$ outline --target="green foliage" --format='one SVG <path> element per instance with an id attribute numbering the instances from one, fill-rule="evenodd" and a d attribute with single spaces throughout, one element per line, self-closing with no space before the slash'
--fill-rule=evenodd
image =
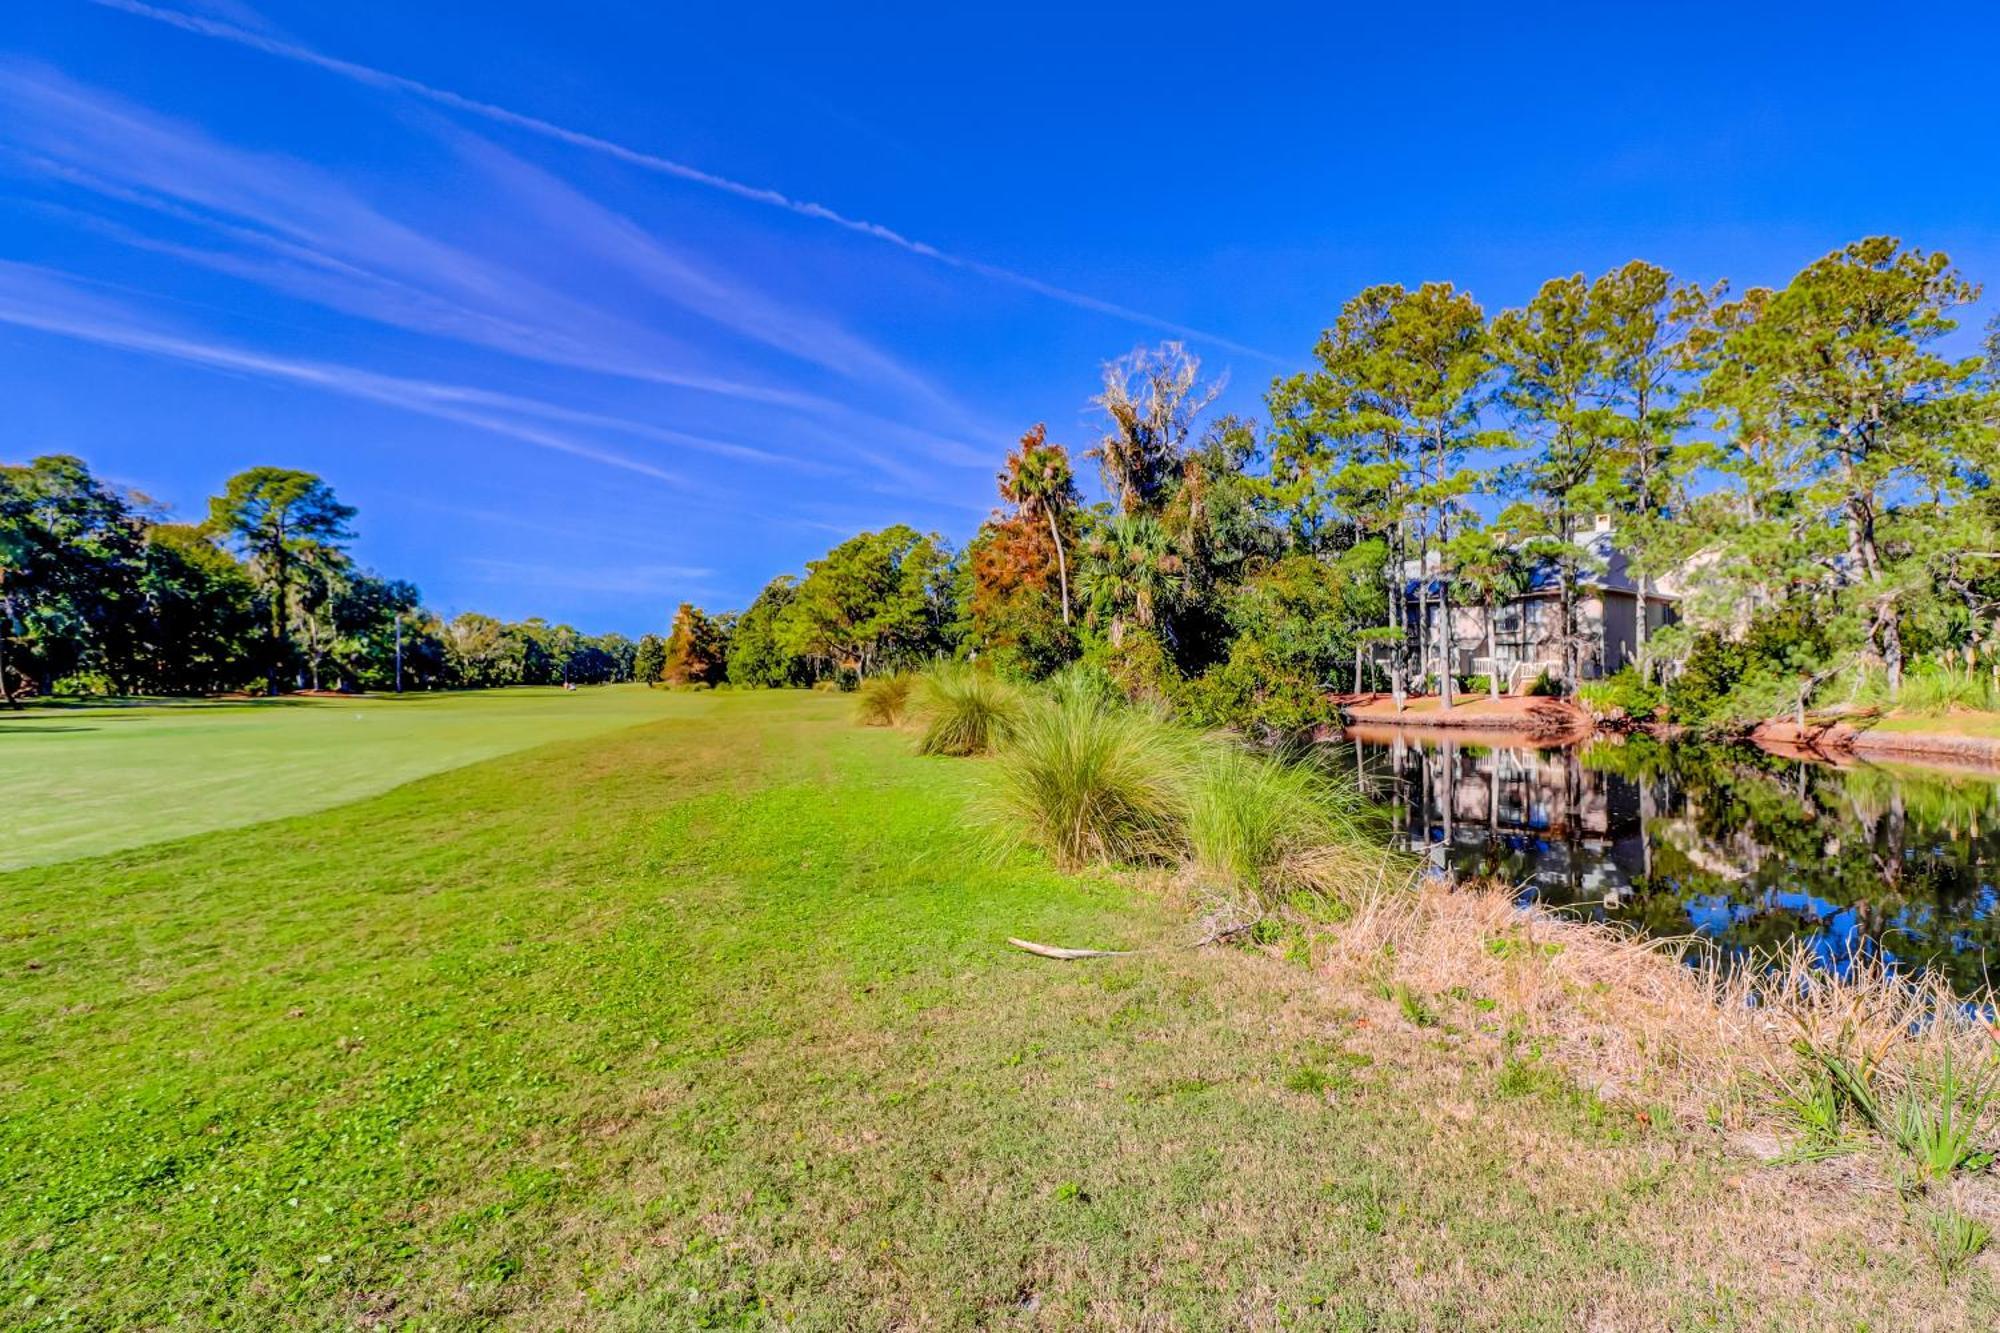
<path id="1" fill-rule="evenodd" d="M 1244 583 L 1229 600 L 1228 623 L 1231 633 L 1227 659 L 1188 683 L 1177 695 L 1191 721 L 1204 725 L 1233 725 L 1264 734 L 1296 735 L 1335 718 L 1327 695 L 1353 684 L 1355 657 L 1369 628 L 1386 615 L 1387 597 L 1381 570 L 1386 544 L 1371 540 L 1331 558 L 1303 555 L 1286 556 Z"/>
<path id="2" fill-rule="evenodd" d="M 1127 863 L 1176 858 L 1185 842 L 1191 772 L 1198 758 L 1187 733 L 1149 712 L 1123 705 L 1098 703 L 1072 691 L 1024 711 L 1011 742 L 994 758 L 990 805 L 997 824 L 1008 834 L 1046 851 L 1060 865 L 1074 867 L 1093 862 Z"/>
<path id="3" fill-rule="evenodd" d="M 1696 633 L 1688 641 L 1686 656 L 1662 693 L 1674 721 L 1696 729 L 1725 730 L 1745 728 L 1776 713 L 1800 711 L 1842 659 L 1834 628 L 1804 603 L 1790 603 L 1753 621 L 1746 635 L 1735 639 L 1713 632 Z"/>
<path id="4" fill-rule="evenodd" d="M 862 678 L 888 666 L 913 665 L 949 647 L 952 572 L 950 554 L 939 537 L 922 535 L 902 524 L 876 532 L 863 533 L 837 546 L 820 559 L 807 564 L 807 574 L 777 622 L 777 646 L 790 655 L 818 660 L 824 670 L 851 672 Z"/>
<path id="5" fill-rule="evenodd" d="M 1992 1238 L 1992 1227 L 1950 1206 L 1919 1205 L 1914 1211 L 1919 1237 L 1938 1269 L 1942 1280 L 1949 1283 L 1986 1249 Z"/>
<path id="6" fill-rule="evenodd" d="M 781 575 L 767 583 L 747 610 L 737 617 L 728 648 L 727 675 L 729 682 L 742 687 L 776 687 L 805 685 L 813 682 L 812 668 L 806 659 L 789 650 L 782 632 L 782 618 L 796 596 L 796 582 L 790 575 Z"/>
<path id="7" fill-rule="evenodd" d="M 1893 700 L 1871 689 L 1869 694 L 1906 712 L 1922 716 L 1941 716 L 1956 712 L 2000 710 L 2000 695 L 1990 674 L 1969 668 L 1960 669 L 1947 664 L 1919 666 L 1906 677 L 1900 693 Z"/>
<path id="8" fill-rule="evenodd" d="M 209 530 L 237 541 L 267 604 L 272 692 L 302 654 L 291 627 L 301 622 L 311 626 L 319 594 L 344 566 L 343 545 L 352 535 L 348 526 L 356 510 L 339 502 L 330 487 L 317 475 L 297 470 L 258 466 L 230 478 L 222 495 L 210 501 Z"/>
<path id="9" fill-rule="evenodd" d="M 1218 742 L 1200 746 L 1188 808 L 1187 833 L 1193 867 L 1206 885 L 1259 910 L 1268 910 L 1290 892 L 1324 890 L 1330 865 L 1323 858 L 1327 851 L 1359 842 L 1364 836 L 1356 823 L 1364 803 L 1349 781 L 1310 761 L 1258 754 L 1232 743 Z"/>
<path id="10" fill-rule="evenodd" d="M 1637 669 L 1628 666 L 1602 680 L 1582 682 L 1577 695 L 1598 717 L 1614 719 L 1650 720 L 1662 704 L 1664 696 L 1660 688 L 1644 678 Z"/>
<path id="11" fill-rule="evenodd" d="M 1406 985 L 1398 984 L 1394 989 L 1393 994 L 1398 1010 L 1405 1019 L 1413 1025 L 1422 1028 L 1436 1027 L 1440 1021 L 1437 1015 L 1424 998 Z M 1509 1095 L 1505 1085 L 1506 1076 L 1503 1072 L 1503 1095 Z"/>
<path id="12" fill-rule="evenodd" d="M 990 671 L 960 663 L 939 663 L 916 680 L 914 710 L 922 725 L 917 751 L 927 755 L 976 755 L 990 753 L 1011 737 L 1021 722 L 1025 705 L 1019 689 Z"/>
<path id="13" fill-rule="evenodd" d="M 1956 1172 L 1982 1170 L 1995 1156 L 1975 1141 L 1989 1112 L 2000 1103 L 2000 1056 L 1968 1069 L 1946 1052 L 1912 1070 L 1893 1101 L 1884 1127 L 1923 1180 L 1945 1179 Z"/>
<path id="14" fill-rule="evenodd" d="M 632 673 L 634 678 L 650 687 L 657 683 L 665 664 L 665 651 L 664 642 L 660 636 L 648 633 L 642 636 L 637 644 L 634 656 Z"/>

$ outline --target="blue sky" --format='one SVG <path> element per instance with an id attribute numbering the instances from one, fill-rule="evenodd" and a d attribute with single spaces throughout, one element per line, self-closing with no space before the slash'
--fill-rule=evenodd
<path id="1" fill-rule="evenodd" d="M 998 461 L 1029 423 L 1081 450 L 1097 433 L 1087 404 L 1105 358 L 1179 335 L 1230 385 L 1222 406 L 1252 411 L 1273 374 L 1299 367 L 1344 298 L 1370 282 L 1452 279 L 1494 309 L 1524 301 L 1544 278 L 1644 257 L 1700 280 L 1772 284 L 1843 241 L 1882 230 L 1951 254 L 1974 280 L 2000 279 L 2000 152 L 1989 82 L 2000 17 L 1992 4 L 1575 6 L 787 6 L 468 0 L 328 5 L 258 0 L 34 0 L 0 27 L 0 458 L 66 450 L 189 517 L 233 470 L 264 462 L 320 471 L 360 513 L 358 554 L 382 572 L 416 580 L 434 608 L 569 620 L 590 631 L 662 629 L 679 600 L 728 609 L 852 531 L 903 520 L 964 541 L 990 506 Z"/>

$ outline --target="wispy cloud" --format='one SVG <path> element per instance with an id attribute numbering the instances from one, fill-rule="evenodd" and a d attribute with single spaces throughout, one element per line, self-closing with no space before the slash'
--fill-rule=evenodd
<path id="1" fill-rule="evenodd" d="M 798 410 L 839 411 L 839 405 L 819 395 L 688 368 L 701 359 L 692 347 L 640 322 L 390 218 L 319 168 L 272 155 L 244 152 L 47 70 L 0 64 L 0 108 L 8 111 L 1 132 L 30 164 L 73 185 L 179 223 L 191 232 L 228 241 L 230 250 L 125 230 L 123 239 L 346 313 L 433 336 L 446 337 L 541 362 Z"/>
<path id="2" fill-rule="evenodd" d="M 898 247 L 910 253 L 1072 306 L 1281 365 L 1285 359 L 1225 337 L 1054 284 L 1017 271 L 943 250 L 878 223 L 852 217 L 820 204 L 791 197 L 780 191 L 739 181 L 694 166 L 373 67 L 329 56 L 310 48 L 205 17 L 156 7 L 137 0 L 90 0 L 95 4 L 319 69 L 378 88 L 397 91 L 643 169 L 833 225 Z"/>
<path id="3" fill-rule="evenodd" d="M 631 221 L 549 174 L 463 131 L 448 130 L 445 142 L 486 196 L 474 214 L 507 216 L 532 251 L 561 254 L 574 293 L 550 267 L 534 273 L 404 224 L 317 167 L 277 156 L 247 152 L 48 70 L 0 62 L 0 139 L 30 171 L 107 203 L 143 210 L 151 223 L 142 229 L 98 212 L 76 209 L 72 221 L 128 246 L 174 258 L 358 318 L 561 367 L 716 395 L 784 413 L 788 421 L 813 422 L 840 454 L 849 438 L 876 442 L 861 459 L 903 449 L 946 467 L 985 465 L 985 451 L 819 393 L 685 368 L 688 344 L 658 331 L 646 318 L 645 295 L 654 295 L 750 341 L 820 367 L 903 405 L 913 415 L 975 440 L 1004 436 L 887 352 L 823 315 L 796 307 L 668 247 Z M 770 451 L 690 433 L 654 429 L 650 437 L 726 455 L 768 458 Z"/>
<path id="4" fill-rule="evenodd" d="M 80 290 L 63 275 L 32 265 L 0 260 L 0 323 L 224 371 L 297 385 L 384 405 L 474 428 L 639 475 L 680 488 L 692 485 L 685 476 L 647 461 L 500 415 L 491 410 L 511 405 L 518 411 L 527 400 L 454 385 L 389 376 L 336 363 L 285 358 L 185 337 L 145 325 L 120 306 Z"/>

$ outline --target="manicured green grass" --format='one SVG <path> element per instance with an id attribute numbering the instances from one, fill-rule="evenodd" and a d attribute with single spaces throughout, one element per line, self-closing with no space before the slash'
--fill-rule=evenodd
<path id="1" fill-rule="evenodd" d="M 417 777 L 556 740 L 627 726 L 663 715 L 665 695 L 636 685 L 577 690 L 519 688 L 487 693 L 168 703 L 155 706 L 103 706 L 0 713 L 0 869 L 43 863 L 330 807 L 383 791 Z"/>
<path id="2" fill-rule="evenodd" d="M 299 817 L 0 876 L 0 1323 L 8 1326 L 560 1328 L 1356 1327 L 1991 1326 L 1992 1284 L 1976 1267 L 1944 1290 L 1918 1247 L 1841 1195 L 1801 1193 L 1724 1155 L 1716 1138 L 1607 1106 L 1520 1050 L 1502 1065 L 1447 1022 L 1405 1023 L 1389 1001 L 1339 991 L 1307 967 L 1248 951 L 1193 948 L 1179 908 L 1125 881 L 1060 875 L 1031 853 L 995 855 L 964 821 L 985 761 L 916 758 L 907 735 L 853 726 L 845 698 L 786 694 L 654 697 L 658 722 L 506 756 Z M 1008 949 L 1005 936 L 1144 950 L 1130 957 L 1057 964 Z"/>

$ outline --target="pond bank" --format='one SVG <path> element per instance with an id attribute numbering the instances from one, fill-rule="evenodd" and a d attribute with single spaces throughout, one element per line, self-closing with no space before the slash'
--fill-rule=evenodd
<path id="1" fill-rule="evenodd" d="M 1515 744 L 1571 745 L 1598 737 L 1625 735 L 1629 729 L 1605 726 L 1574 701 L 1552 697 L 1464 695 L 1448 710 L 1437 696 L 1409 695 L 1399 710 L 1388 692 L 1333 695 L 1348 730 L 1388 727 L 1503 734 Z M 1847 757 L 1930 762 L 1957 767 L 2000 769 L 2000 731 L 1953 730 L 1951 719 L 1939 719 L 1937 729 L 1902 729 L 1918 719 L 1894 719 L 1898 727 L 1883 726 L 1885 719 L 1866 717 L 1855 720 L 1836 718 L 1807 723 L 1803 728 L 1791 720 L 1775 719 L 1758 724 L 1747 739 L 1776 753 L 1836 760 Z M 1666 724 L 1649 724 L 1636 728 L 1664 740 L 1675 739 L 1678 729 Z M 1320 739 L 1337 739 L 1344 728 L 1329 727 Z"/>
<path id="2" fill-rule="evenodd" d="M 1887 730 L 1871 725 L 1857 726 L 1846 721 L 1810 722 L 1802 729 L 1795 722 L 1774 720 L 1761 724 L 1750 734 L 1753 741 L 1768 748 L 1795 749 L 1830 757 L 1851 756 L 1938 762 L 1955 766 L 2000 769 L 2000 736 L 1963 733 Z"/>
<path id="3" fill-rule="evenodd" d="M 1560 744 L 1587 739 L 1595 726 L 1589 714 L 1571 701 L 1552 697 L 1507 695 L 1495 698 L 1483 693 L 1459 695 L 1449 710 L 1437 696 L 1409 695 L 1400 710 L 1388 692 L 1335 695 L 1333 701 L 1351 725 L 1383 725 L 1511 733 L 1528 736 L 1545 743 Z"/>

